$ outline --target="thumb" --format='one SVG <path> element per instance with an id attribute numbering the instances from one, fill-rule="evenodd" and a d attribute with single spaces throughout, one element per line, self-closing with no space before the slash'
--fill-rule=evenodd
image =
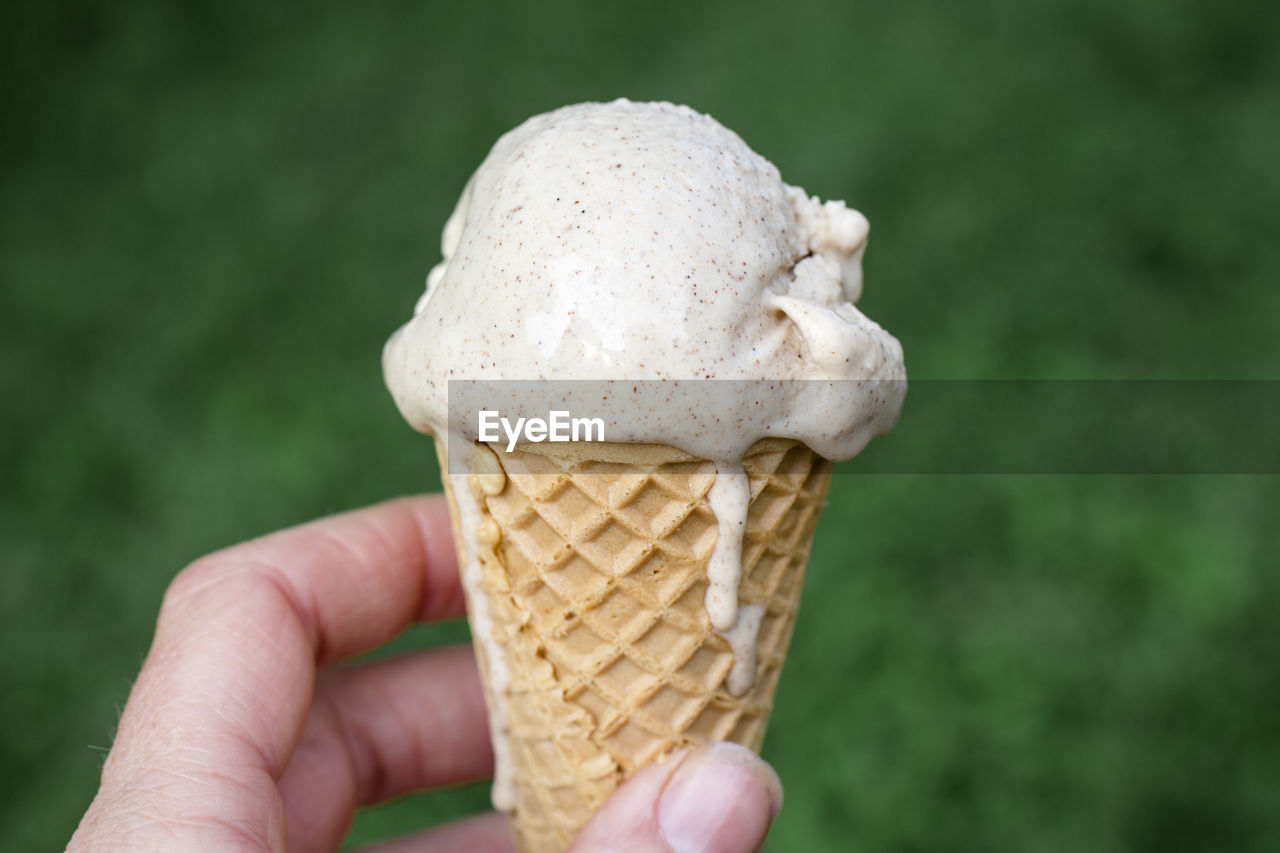
<path id="1" fill-rule="evenodd" d="M 782 803 L 781 783 L 771 767 L 746 747 L 722 741 L 682 752 L 640 770 L 608 799 L 575 840 L 570 853 L 622 850 L 651 853 L 751 853 L 759 848 Z"/>

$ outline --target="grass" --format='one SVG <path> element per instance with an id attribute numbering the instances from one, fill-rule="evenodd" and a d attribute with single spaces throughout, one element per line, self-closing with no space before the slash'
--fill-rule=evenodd
<path id="1" fill-rule="evenodd" d="M 523 6 L 221 3 L 202 11 L 146 1 L 16 5 L 0 32 L 5 132 L 0 141 L 0 463 L 0 623 L 5 653 L 0 709 L 0 817 L 9 850 L 57 849 L 88 805 L 119 708 L 145 652 L 164 585 L 189 559 L 230 542 L 332 511 L 437 486 L 430 444 L 404 427 L 380 382 L 379 347 L 409 311 L 437 254 L 439 230 L 466 178 L 498 135 L 530 115 L 568 102 L 624 96 L 689 102 L 731 126 L 796 184 L 863 209 L 873 223 L 864 309 L 902 339 L 913 378 L 1278 378 L 1280 279 L 1279 55 L 1275 9 L 1178 1 L 840 4 L 570 4 L 565 11 Z M 805 602 L 766 749 L 788 788 L 771 846 L 779 850 L 1270 850 L 1280 847 L 1279 570 L 1272 530 L 1280 493 L 1276 477 L 850 476 L 838 477 L 813 556 Z M 352 839 L 371 840 L 483 807 L 483 787 L 404 800 L 360 816 Z M 414 630 L 398 649 L 466 636 L 456 627 Z M 945 447 L 949 426 L 938 422 L 914 438 Z"/>

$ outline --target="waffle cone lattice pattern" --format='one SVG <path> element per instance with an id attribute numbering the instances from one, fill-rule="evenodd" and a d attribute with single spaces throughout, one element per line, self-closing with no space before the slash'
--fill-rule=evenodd
<path id="1" fill-rule="evenodd" d="M 497 644 L 504 649 L 512 679 L 506 700 L 515 791 L 514 827 L 518 847 L 525 851 L 561 851 L 618 784 L 646 763 L 684 744 L 732 740 L 759 751 L 798 604 L 809 547 L 829 482 L 830 464 L 798 442 L 770 439 L 759 442 L 743 460 L 752 495 L 744 540 L 739 604 L 762 606 L 754 685 L 741 697 L 731 696 L 723 685 L 734 660 L 728 642 L 712 631 L 704 604 L 707 564 L 717 538 L 717 524 L 706 497 L 715 479 L 715 465 L 666 446 L 602 444 L 526 445 L 511 452 L 481 453 L 491 471 L 469 478 L 491 543 L 495 521 L 501 536 L 479 554 Z"/>

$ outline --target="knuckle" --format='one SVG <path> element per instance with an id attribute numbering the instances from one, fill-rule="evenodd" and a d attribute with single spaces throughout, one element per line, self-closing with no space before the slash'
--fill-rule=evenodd
<path id="1" fill-rule="evenodd" d="M 200 591 L 206 589 L 227 574 L 227 566 L 216 554 L 199 558 L 178 572 L 166 588 L 161 605 L 161 612 L 165 613 L 180 609 L 183 604 L 189 601 Z"/>
<path id="2" fill-rule="evenodd" d="M 273 571 L 270 567 L 245 558 L 232 548 L 199 558 L 178 572 L 167 587 L 161 602 L 161 616 L 178 613 L 210 599 L 222 600 L 229 596 L 235 598 L 250 598 L 267 588 Z"/>

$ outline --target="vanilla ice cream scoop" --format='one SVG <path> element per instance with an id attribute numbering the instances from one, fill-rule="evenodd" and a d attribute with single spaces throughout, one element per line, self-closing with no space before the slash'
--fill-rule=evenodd
<path id="1" fill-rule="evenodd" d="M 853 306 L 862 290 L 861 258 L 868 232 L 867 219 L 841 202 L 822 202 L 783 182 L 777 169 L 713 119 L 680 105 L 619 101 L 570 106 L 535 117 L 500 138 L 469 182 L 443 231 L 441 263 L 432 270 L 412 319 L 389 340 L 382 355 L 386 381 L 400 410 L 413 427 L 449 439 L 452 460 L 478 439 L 478 424 L 456 400 L 478 386 L 485 403 L 506 400 L 516 411 L 529 402 L 513 399 L 504 380 L 549 380 L 559 407 L 604 418 L 607 441 L 666 444 L 716 463 L 716 479 L 707 497 L 719 531 L 707 569 L 706 607 L 710 623 L 732 646 L 736 663 L 726 686 L 736 696 L 750 687 L 759 609 L 738 606 L 742 539 L 751 494 L 741 461 L 751 446 L 764 437 L 794 438 L 828 459 L 845 460 L 895 423 L 906 392 L 902 350 L 897 340 Z M 508 676 L 492 633 L 476 558 L 478 543 L 467 540 L 463 571 L 476 639 L 486 651 L 496 763 L 494 800 L 499 809 L 511 805 L 503 698 Z M 480 514 L 464 481 L 453 482 L 464 537 L 473 537 Z M 570 380 L 627 380 L 624 394 L 588 382 L 579 392 Z"/>
<path id="2" fill-rule="evenodd" d="M 468 183 L 442 234 L 443 260 L 431 273 L 412 320 L 389 341 L 384 353 L 385 376 L 398 407 L 414 428 L 445 435 L 448 418 L 447 380 L 575 379 L 900 380 L 905 378 L 901 345 L 853 306 L 862 289 L 861 258 L 868 231 L 867 219 L 841 202 L 822 203 L 782 181 L 776 168 L 712 118 L 679 105 L 620 101 L 570 106 L 532 118 L 500 139 Z M 804 419 L 790 433 L 830 459 L 849 458 L 896 420 L 903 389 L 899 383 L 859 400 L 820 401 L 816 409 L 802 400 L 779 398 L 778 409 L 753 422 Z M 610 440 L 663 442 L 711 459 L 761 436 L 728 434 L 699 423 L 695 437 L 670 418 L 656 431 L 646 422 Z"/>

